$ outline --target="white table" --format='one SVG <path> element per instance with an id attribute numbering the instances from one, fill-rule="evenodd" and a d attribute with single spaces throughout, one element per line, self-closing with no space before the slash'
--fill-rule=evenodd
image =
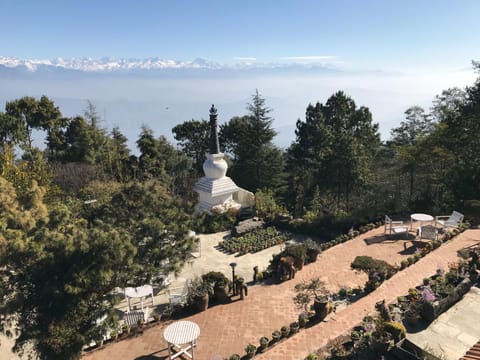
<path id="1" fill-rule="evenodd" d="M 414 221 L 418 221 L 420 223 L 420 227 L 421 227 L 423 222 L 428 221 L 433 221 L 434 219 L 434 217 L 430 215 L 422 213 L 415 213 L 410 215 L 411 221 L 410 226 L 410 230 L 412 230 Z"/>
<path id="2" fill-rule="evenodd" d="M 143 298 L 146 297 L 150 296 L 151 298 L 152 305 L 153 307 L 154 300 L 153 293 L 153 289 L 151 285 L 142 285 L 144 286 L 136 287 L 137 288 L 129 287 L 125 288 L 124 291 L 126 297 L 128 301 L 129 312 L 130 310 L 131 312 L 131 304 L 130 299 L 133 298 L 140 298 L 142 312 L 143 310 Z"/>
<path id="3" fill-rule="evenodd" d="M 164 338 L 168 343 L 169 359 L 174 359 L 184 354 L 189 358 L 194 359 L 194 348 L 196 345 L 196 340 L 200 334 L 200 328 L 196 323 L 189 321 L 179 321 L 168 325 L 164 331 Z M 188 345 L 184 347 L 181 345 Z M 176 351 L 175 354 L 171 352 Z"/>

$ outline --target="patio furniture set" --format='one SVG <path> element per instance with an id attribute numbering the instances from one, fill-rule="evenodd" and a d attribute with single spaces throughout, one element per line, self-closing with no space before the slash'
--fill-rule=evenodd
<path id="1" fill-rule="evenodd" d="M 420 240 L 425 239 L 435 240 L 438 236 L 439 230 L 447 228 L 454 228 L 463 223 L 464 215 L 454 210 L 451 215 L 445 215 L 433 217 L 434 216 L 422 213 L 414 213 L 410 215 L 410 224 L 409 226 L 402 221 L 393 221 L 389 216 L 385 215 L 385 228 L 384 233 L 388 235 L 401 234 L 407 234 L 412 231 L 415 231 L 413 224 L 418 222 L 417 231 Z M 433 220 L 435 224 L 432 224 Z M 428 223 L 425 226 L 424 223 Z"/>

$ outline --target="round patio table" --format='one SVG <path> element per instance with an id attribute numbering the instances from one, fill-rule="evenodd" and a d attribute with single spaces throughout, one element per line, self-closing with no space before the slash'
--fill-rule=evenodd
<path id="1" fill-rule="evenodd" d="M 168 343 L 169 359 L 174 359 L 184 354 L 189 358 L 194 359 L 194 348 L 196 345 L 196 340 L 200 334 L 200 328 L 196 323 L 189 321 L 177 321 L 166 327 L 164 331 L 164 338 Z M 184 347 L 185 344 L 189 346 Z"/>
<path id="2" fill-rule="evenodd" d="M 434 219 L 434 217 L 430 215 L 422 213 L 415 213 L 410 215 L 411 221 L 410 226 L 410 230 L 411 230 L 413 226 L 413 222 L 416 221 L 420 222 L 420 227 L 421 227 L 423 222 L 428 221 L 433 221 Z"/>

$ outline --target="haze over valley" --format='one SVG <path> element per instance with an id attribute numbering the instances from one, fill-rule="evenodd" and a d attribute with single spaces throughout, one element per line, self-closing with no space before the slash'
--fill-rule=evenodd
<path id="1" fill-rule="evenodd" d="M 246 114 L 245 107 L 256 88 L 266 98 L 268 107 L 272 108 L 273 126 L 278 132 L 275 143 L 282 147 L 288 147 L 293 140 L 296 120 L 303 117 L 308 103 L 325 102 L 336 90 L 343 90 L 354 99 L 358 106 L 367 106 L 372 112 L 374 121 L 379 123 L 381 136 L 384 140 L 389 138 L 391 128 L 398 126 L 404 118 L 404 111 L 411 106 L 419 105 L 428 110 L 435 95 L 450 87 L 463 87 L 473 82 L 475 75 L 468 63 L 463 69 L 415 71 L 408 72 L 350 69 L 334 64 L 291 62 L 285 63 L 254 64 L 243 61 L 233 65 L 222 65 L 202 59 L 177 63 L 172 60 L 118 60 L 108 59 L 96 60 L 88 59 L 72 61 L 32 61 L 0 57 L 0 103 L 28 95 L 36 97 L 46 95 L 53 99 L 65 116 L 82 114 L 89 99 L 94 104 L 103 120 L 103 126 L 108 129 L 117 126 L 128 137 L 130 148 L 135 149 L 135 143 L 142 125 L 150 126 L 158 136 L 163 135 L 173 141 L 171 129 L 185 120 L 207 118 L 209 106 L 214 102 L 219 111 L 219 124 L 227 122 L 231 117 Z"/>

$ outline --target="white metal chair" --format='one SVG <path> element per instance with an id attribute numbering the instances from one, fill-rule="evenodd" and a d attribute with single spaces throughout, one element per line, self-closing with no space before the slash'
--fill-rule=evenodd
<path id="1" fill-rule="evenodd" d="M 420 226 L 418 229 L 419 240 L 426 239 L 433 240 L 437 240 L 438 236 L 438 228 L 432 225 L 428 225 L 424 226 Z"/>
<path id="2" fill-rule="evenodd" d="M 435 221 L 436 219 L 436 224 L 439 224 L 446 228 L 455 227 L 456 227 L 462 223 L 464 218 L 464 215 L 456 211 L 453 211 L 451 215 L 440 216 L 436 216 Z"/>
<path id="3" fill-rule="evenodd" d="M 186 303 L 188 294 L 189 284 L 189 280 L 187 280 L 184 285 L 183 287 L 173 288 L 169 288 L 168 291 L 169 298 L 169 302 L 171 306 L 176 306 L 183 305 Z"/>
<path id="4" fill-rule="evenodd" d="M 395 234 L 408 233 L 408 227 L 404 225 L 404 221 L 393 221 L 389 216 L 385 215 L 385 226 L 384 233 L 390 235 Z"/>

